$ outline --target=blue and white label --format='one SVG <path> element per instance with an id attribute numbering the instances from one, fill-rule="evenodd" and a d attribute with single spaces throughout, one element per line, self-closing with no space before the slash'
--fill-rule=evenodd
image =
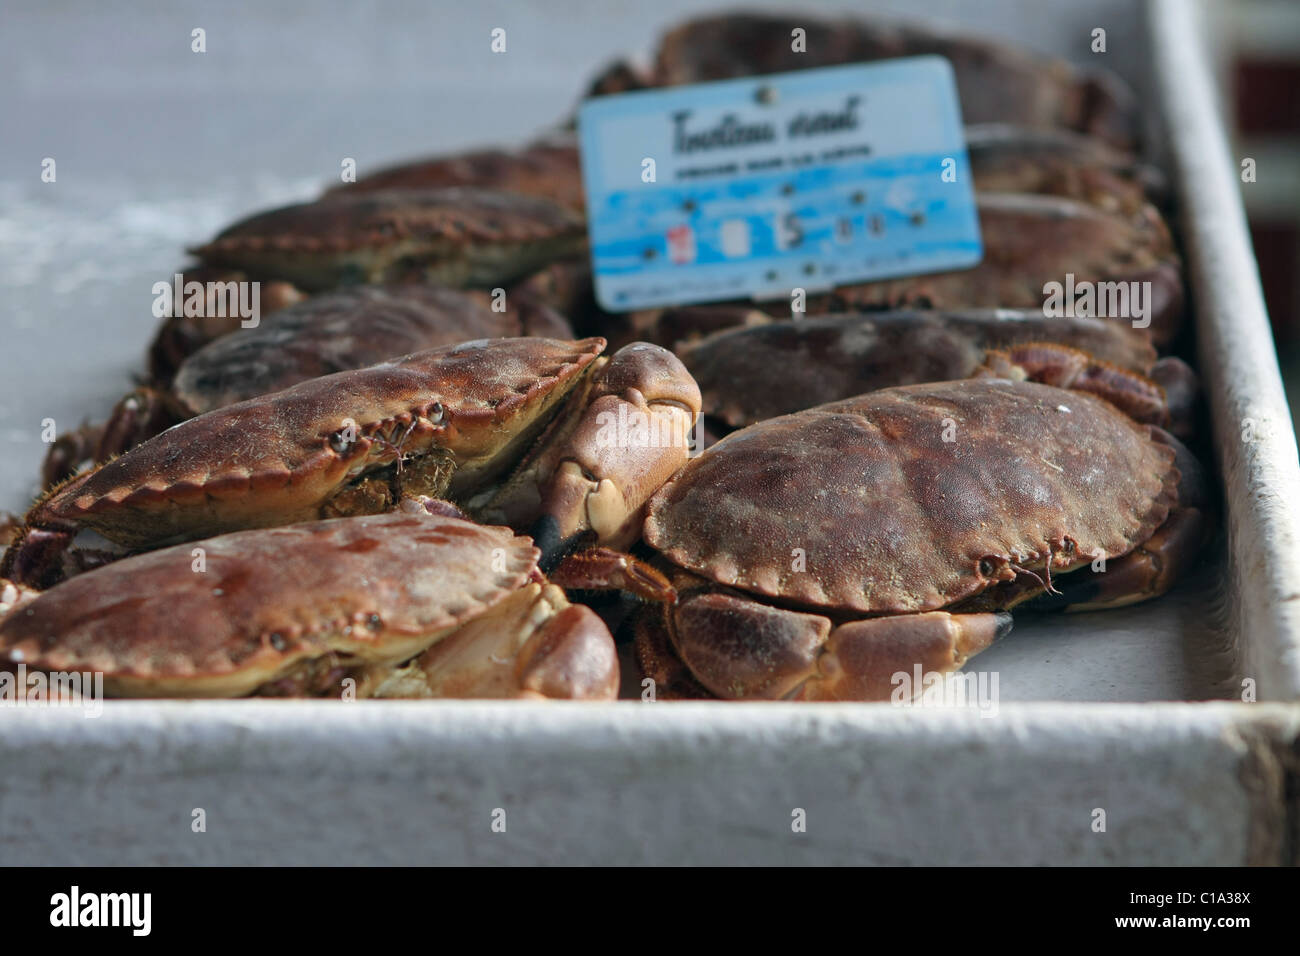
<path id="1" fill-rule="evenodd" d="M 733 299 L 786 297 L 797 287 L 811 293 L 841 285 L 904 275 L 969 268 L 981 261 L 982 245 L 956 87 L 950 63 L 940 56 L 925 56 L 601 97 L 584 102 L 578 118 L 596 295 L 603 308 L 612 311 Z"/>

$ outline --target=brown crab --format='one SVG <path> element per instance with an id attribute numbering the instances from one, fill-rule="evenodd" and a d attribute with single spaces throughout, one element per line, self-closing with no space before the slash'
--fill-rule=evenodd
<path id="1" fill-rule="evenodd" d="M 570 556 L 556 580 L 577 588 L 616 583 L 666 602 L 639 613 L 636 624 L 638 658 L 665 696 L 877 700 L 890 698 L 896 672 L 952 672 L 1010 628 L 1009 609 L 1035 598 L 1076 609 L 1118 606 L 1162 594 L 1195 554 L 1204 533 L 1207 503 L 1198 465 L 1174 437 L 1131 416 L 1159 421 L 1165 413 L 1155 384 L 1066 350 L 1037 346 L 990 354 L 989 377 L 886 389 L 742 428 L 692 460 L 650 499 L 643 540 L 659 554 L 653 566 L 601 550 Z M 1023 380 L 1030 371 L 1055 385 Z"/>
<path id="2" fill-rule="evenodd" d="M 907 56 L 938 54 L 952 62 L 966 123 L 1000 122 L 1038 128 L 1066 128 L 1100 137 L 1121 146 L 1130 146 L 1137 137 L 1137 109 L 1131 92 L 1111 73 L 1082 73 L 1062 60 L 1037 56 L 998 43 L 940 31 L 916 24 L 882 20 L 819 20 L 802 14 L 724 14 L 687 21 L 667 33 L 661 40 L 651 75 L 641 82 L 660 87 Z M 794 29 L 805 31 L 802 50 L 794 44 Z"/>
<path id="3" fill-rule="evenodd" d="M 494 311 L 485 294 L 411 283 L 385 286 L 358 286 L 324 293 L 270 315 L 256 327 L 231 332 L 202 347 L 182 361 L 169 382 L 137 388 L 120 400 L 104 425 L 86 426 L 59 437 L 47 454 L 42 473 L 45 488 L 64 480 L 87 462 L 102 463 L 182 420 L 324 375 L 359 368 L 417 351 L 476 339 L 530 335 L 558 338 L 573 336 L 567 321 L 553 311 L 515 296 L 508 311 Z"/>
<path id="4" fill-rule="evenodd" d="M 419 190 L 411 189 L 350 193 L 261 213 L 230 226 L 209 243 L 190 250 L 208 265 L 243 270 L 259 278 L 286 281 L 314 293 L 340 285 L 418 279 L 445 286 L 495 287 L 530 274 L 553 260 L 575 257 L 586 248 L 584 219 L 572 210 L 546 199 L 493 190 L 456 187 Z"/>
<path id="5" fill-rule="evenodd" d="M 380 170 L 353 182 L 332 187 L 325 195 L 331 198 L 363 192 L 454 187 L 472 187 L 498 190 L 547 199 L 586 215 L 578 148 L 575 137 L 568 133 L 555 133 L 516 150 L 482 149 L 410 162 Z"/>
<path id="6" fill-rule="evenodd" d="M 89 529 L 128 549 L 146 549 L 238 530 L 389 510 L 404 495 L 418 494 L 469 501 L 477 513 L 507 513 L 518 528 L 535 528 L 545 548 L 557 550 L 585 535 L 607 542 L 634 541 L 645 500 L 688 456 L 686 436 L 699 410 L 699 389 L 672 353 L 648 344 L 631 345 L 604 359 L 604 339 L 561 341 L 536 337 L 474 341 L 421 352 L 371 367 L 328 375 L 189 419 L 43 496 L 28 513 L 21 537 L 6 551 L 0 575 L 25 585 L 48 586 L 65 573 L 64 555 L 78 531 Z M 675 436 L 673 441 L 640 442 L 642 434 Z"/>
<path id="7" fill-rule="evenodd" d="M 0 581 L 0 669 L 46 672 L 101 672 L 108 697 L 240 697 L 245 696 L 614 698 L 618 685 L 618 662 L 611 635 L 591 609 L 574 605 L 538 571 L 538 548 L 510 531 L 434 513 L 408 498 L 401 511 L 234 533 L 131 557 L 83 574 L 39 595 Z"/>
<path id="8" fill-rule="evenodd" d="M 750 323 L 722 331 L 676 348 L 701 390 L 704 412 L 731 429 L 886 387 L 968 378 L 983 364 L 986 350 L 1033 343 L 1052 343 L 1072 347 L 1120 368 L 1149 376 L 1165 389 L 1171 416 L 1171 431 L 1180 437 L 1190 436 L 1197 390 L 1196 375 L 1179 358 L 1159 358 L 1147 337 L 1119 323 L 1098 318 L 1046 318 L 1040 311 L 993 309 L 955 311 L 889 311 Z"/>

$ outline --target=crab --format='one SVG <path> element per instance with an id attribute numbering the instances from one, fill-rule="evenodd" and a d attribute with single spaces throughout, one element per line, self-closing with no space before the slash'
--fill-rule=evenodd
<path id="1" fill-rule="evenodd" d="M 310 293 L 342 285 L 418 279 L 441 285 L 493 288 L 527 275 L 555 260 L 576 257 L 586 249 L 585 219 L 572 210 L 546 199 L 493 190 L 453 187 L 437 189 L 405 189 L 351 193 L 260 213 L 229 227 L 208 243 L 190 250 L 207 265 L 242 270 L 258 278 L 286 281 Z"/>
<path id="2" fill-rule="evenodd" d="M 1208 500 L 1201 471 L 1188 451 L 1155 425 L 1165 414 L 1156 385 L 1066 348 L 1032 346 L 991 353 L 980 378 L 885 389 L 741 428 L 690 462 L 652 496 L 642 532 L 653 561 L 596 549 L 570 556 L 552 579 L 570 587 L 622 586 L 662 603 L 646 605 L 634 620 L 638 658 L 662 694 L 738 698 L 885 700 L 894 695 L 893 675 L 919 667 L 934 675 L 954 671 L 1011 629 L 1010 609 L 1034 601 L 1075 610 L 1114 607 L 1161 595 L 1195 556 L 1207 527 Z"/>
<path id="3" fill-rule="evenodd" d="M 256 327 L 227 334 L 200 348 L 181 362 L 169 382 L 135 389 L 116 405 L 106 424 L 84 427 L 62 435 L 50 448 L 41 473 L 46 488 L 70 477 L 86 462 L 102 463 L 182 420 L 327 374 L 364 367 L 412 352 L 487 337 L 534 335 L 563 339 L 573 336 L 566 320 L 553 311 L 515 296 L 508 312 L 493 311 L 485 294 L 410 283 L 397 285 L 352 287 L 322 294 L 278 311 Z"/>
<path id="4" fill-rule="evenodd" d="M 542 138 L 518 150 L 484 149 L 414 161 L 380 170 L 355 181 L 332 187 L 324 196 L 331 198 L 364 192 L 452 187 L 474 187 L 498 190 L 547 199 L 585 215 L 585 208 L 580 161 L 576 139 L 572 134 L 560 132 Z"/>
<path id="5" fill-rule="evenodd" d="M 65 560 L 76 533 L 89 529 L 123 547 L 142 550 L 234 531 L 324 518 L 389 511 L 403 495 L 420 494 L 470 503 L 475 515 L 505 513 L 518 528 L 534 529 L 551 556 L 584 539 L 613 542 L 635 540 L 645 499 L 688 457 L 688 434 L 699 409 L 699 389 L 672 353 L 645 343 L 628 346 L 606 359 L 603 339 L 506 338 L 432 349 L 366 368 L 328 375 L 189 419 L 42 496 L 27 514 L 20 537 L 6 550 L 0 575 L 27 586 L 46 587 L 77 567 Z"/>
<path id="6" fill-rule="evenodd" d="M 652 81 L 646 70 L 622 58 L 606 63 L 589 83 L 584 94 L 584 99 L 600 96 L 611 95 L 642 90 L 651 87 Z M 571 121 L 571 125 L 576 127 L 576 118 Z"/>
<path id="7" fill-rule="evenodd" d="M 243 697 L 247 696 L 564 698 L 613 699 L 618 688 L 618 660 L 610 632 L 590 608 L 574 605 L 538 571 L 538 550 L 528 538 L 428 509 L 419 500 L 407 499 L 399 511 L 227 534 L 200 542 L 203 565 L 196 564 L 194 545 L 185 544 L 130 557 L 79 576 L 39 594 L 0 581 L 0 669 L 45 672 L 100 672 L 108 697 Z"/>
<path id="8" fill-rule="evenodd" d="M 1036 128 L 1066 128 L 1102 138 L 1125 148 L 1136 140 L 1138 117 L 1134 95 L 1109 72 L 1083 73 L 1064 61 L 1032 55 L 998 43 L 938 31 L 916 24 L 878 20 L 867 22 L 851 19 L 819 20 L 800 14 L 726 14 L 690 20 L 669 31 L 661 40 L 650 75 L 637 81 L 624 80 L 625 87 L 678 85 L 907 56 L 938 54 L 952 63 L 966 122 L 1001 122 Z M 802 47 L 794 44 L 795 29 L 804 30 Z"/>
<path id="9" fill-rule="evenodd" d="M 731 429 L 885 387 L 968 378 L 982 365 L 987 349 L 1039 342 L 1071 346 L 1123 369 L 1146 375 L 1164 387 L 1171 414 L 1171 431 L 1180 438 L 1190 436 L 1198 388 L 1195 373 L 1178 357 L 1159 358 L 1147 337 L 1117 322 L 1093 318 L 1045 318 L 1040 311 L 997 309 L 897 311 L 831 315 L 805 319 L 750 322 L 677 347 L 677 352 L 701 388 L 704 412 Z"/>

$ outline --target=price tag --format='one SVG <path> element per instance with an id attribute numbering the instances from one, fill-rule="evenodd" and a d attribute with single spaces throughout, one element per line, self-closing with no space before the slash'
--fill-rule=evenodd
<path id="1" fill-rule="evenodd" d="M 840 285 L 904 275 L 969 268 L 981 260 L 982 246 L 955 82 L 950 64 L 940 56 L 924 56 L 601 97 L 584 102 L 578 118 L 596 294 L 603 309 L 614 311 L 731 299 L 788 297 L 796 287 L 812 293 Z"/>

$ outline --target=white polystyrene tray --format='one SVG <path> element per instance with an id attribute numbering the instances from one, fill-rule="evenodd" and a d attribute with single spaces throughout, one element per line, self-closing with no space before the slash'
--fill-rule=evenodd
<path id="1" fill-rule="evenodd" d="M 1300 732 L 1300 644 L 1296 449 L 1239 199 L 1236 169 L 1217 114 L 1195 5 L 1179 0 L 1144 3 L 896 2 L 870 6 L 915 15 L 924 7 L 947 20 L 1088 64 L 1091 29 L 1108 30 L 1106 65 L 1130 78 L 1152 109 L 1154 147 L 1178 184 L 1180 218 L 1226 504 L 1224 549 L 1169 597 L 1124 612 L 1019 621 L 1014 637 L 975 659 L 973 668 L 1000 674 L 998 714 L 868 705 L 405 703 L 271 702 L 111 702 L 97 720 L 63 710 L 0 709 L 0 863 L 766 862 L 1263 863 L 1295 859 L 1298 807 L 1285 801 Z M 276 29 L 292 28 L 321 64 L 319 77 L 279 67 L 271 77 L 294 95 L 337 74 L 406 109 L 421 89 L 456 88 L 462 103 L 429 102 L 429 114 L 480 123 L 478 131 L 437 122 L 369 136 L 374 162 L 533 130 L 557 97 L 615 54 L 646 51 L 663 26 L 710 4 L 549 4 L 546 11 L 494 3 L 440 11 L 396 0 L 347 6 L 356 24 L 286 23 L 250 4 L 217 18 L 181 7 L 168 26 L 209 25 L 209 36 L 242 37 L 249 59 Z M 19 507 L 44 447 L 30 443 L 30 418 L 94 415 L 119 390 L 151 329 L 147 317 L 117 318 L 138 304 L 138 284 L 94 272 L 93 248 L 61 247 L 39 231 L 42 221 L 80 235 L 72 204 L 102 193 L 38 195 L 42 216 L 0 213 L 0 277 L 16 295 L 0 424 L 18 451 L 0 464 L 0 506 Z M 251 207 L 307 195 L 328 173 L 304 171 L 303 155 L 351 155 L 369 147 L 332 142 L 328 130 L 354 122 L 358 95 L 342 88 L 293 110 L 250 110 L 245 180 L 216 178 L 208 201 L 157 200 L 148 178 L 148 123 L 117 183 L 130 199 L 109 211 L 102 256 L 142 276 L 181 262 L 179 247 Z M 450 42 L 439 60 L 403 44 L 376 52 L 401 22 L 404 35 L 477 35 L 504 24 L 517 58 L 486 66 Z M 223 83 L 233 98 L 262 95 L 176 60 L 157 79 L 175 76 L 196 137 L 235 133 L 202 121 Z M 28 65 L 23 78 L 72 99 L 140 93 L 110 71 L 107 94 L 44 75 L 10 30 L 0 40 L 5 61 Z M 1243 677 L 1255 679 L 1260 704 L 1186 702 L 1239 697 Z M 1244 418 L 1274 423 L 1263 441 L 1241 441 Z M 48 302 L 66 323 L 51 330 L 32 316 Z M 170 242 L 130 246 L 134 230 L 155 236 L 175 232 Z M 807 833 L 790 831 L 794 808 L 807 811 Z M 191 832 L 193 809 L 206 810 L 207 833 Z M 0 154 L 0 191 L 18 175 Z M 54 266 L 60 275 L 46 288 L 29 280 Z M 495 809 L 506 810 L 506 834 L 491 832 Z M 9 129 L 41 130 L 41 122 L 22 115 Z M 196 210 L 189 228 L 174 224 L 177 210 Z M 1096 808 L 1106 810 L 1106 832 L 1093 831 Z"/>

